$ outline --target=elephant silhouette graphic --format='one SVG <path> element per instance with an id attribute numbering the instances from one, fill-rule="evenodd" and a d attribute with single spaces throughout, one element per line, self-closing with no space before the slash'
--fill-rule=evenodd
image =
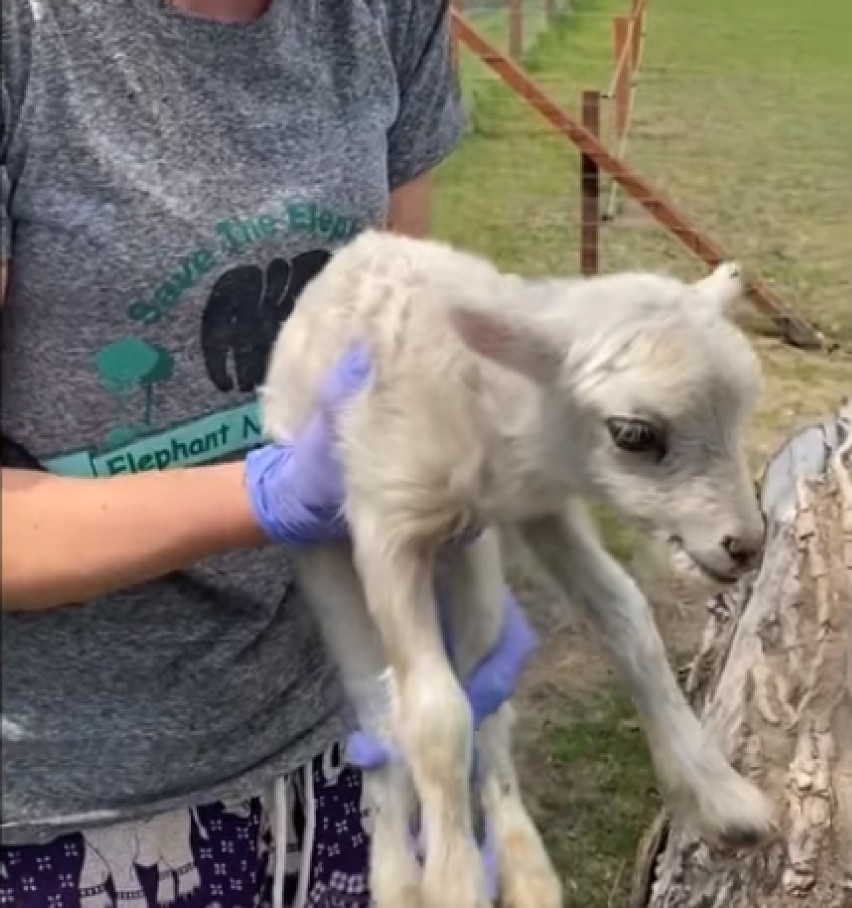
<path id="1" fill-rule="evenodd" d="M 124 826 L 89 830 L 84 833 L 85 851 L 79 880 L 80 908 L 114 908 L 115 903 L 125 908 L 166 908 L 198 888 L 200 881 L 191 846 L 191 828 L 194 817 L 201 839 L 208 839 L 208 833 L 199 821 L 196 810 L 175 810 L 139 823 Z M 156 905 L 149 905 L 137 873 L 136 867 L 157 868 Z M 111 878 L 115 891 L 114 901 L 106 886 Z"/>
<path id="2" fill-rule="evenodd" d="M 264 269 L 257 265 L 239 265 L 223 273 L 212 288 L 201 319 L 201 345 L 208 374 L 214 385 L 224 393 L 237 389 L 242 392 L 253 392 L 263 380 L 269 355 L 280 326 L 292 312 L 299 295 L 310 280 L 320 272 L 330 257 L 327 250 L 315 250 L 295 256 L 292 260 L 273 258 Z"/>

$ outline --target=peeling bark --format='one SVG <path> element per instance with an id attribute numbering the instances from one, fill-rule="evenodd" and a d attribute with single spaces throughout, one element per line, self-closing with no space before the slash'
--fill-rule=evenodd
<path id="1" fill-rule="evenodd" d="M 846 404 L 836 417 L 795 435 L 771 461 L 762 480 L 761 497 L 768 530 L 766 554 L 759 572 L 732 593 L 717 597 L 709 604 L 710 620 L 686 681 L 687 694 L 709 731 L 722 742 L 734 764 L 775 798 L 781 820 L 779 840 L 754 853 L 711 850 L 689 829 L 663 815 L 649 832 L 638 857 L 631 908 L 786 908 L 803 905 L 818 908 L 852 907 L 852 443 L 852 404 Z"/>

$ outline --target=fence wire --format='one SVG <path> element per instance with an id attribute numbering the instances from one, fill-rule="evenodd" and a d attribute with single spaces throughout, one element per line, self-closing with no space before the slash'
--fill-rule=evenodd
<path id="1" fill-rule="evenodd" d="M 617 154 L 668 197 L 715 241 L 763 278 L 777 295 L 834 340 L 852 342 L 852 68 L 848 61 L 848 36 L 852 34 L 852 5 L 846 0 L 814 0 L 809 4 L 778 4 L 773 0 L 753 0 L 747 7 L 733 0 L 646 0 L 639 70 L 630 74 L 630 118 L 626 136 L 616 129 L 616 99 L 611 98 L 617 55 L 614 18 L 632 15 L 632 0 L 464 0 L 456 5 L 470 23 L 504 53 L 510 53 L 552 98 L 579 120 L 583 90 L 601 92 L 600 135 L 608 150 Z M 451 238 L 494 255 L 507 266 L 533 272 L 579 271 L 582 228 L 580 155 L 480 61 L 462 48 L 459 54 L 459 76 L 469 116 L 469 133 L 459 154 L 442 171 L 438 208 L 440 230 Z M 602 175 L 600 190 L 599 268 L 604 271 L 626 268 L 659 268 L 691 277 L 704 269 L 693 255 Z"/>

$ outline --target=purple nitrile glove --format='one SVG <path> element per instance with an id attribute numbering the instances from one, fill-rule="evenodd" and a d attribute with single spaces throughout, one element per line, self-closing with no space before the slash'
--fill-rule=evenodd
<path id="1" fill-rule="evenodd" d="M 525 615 L 519 603 L 508 589 L 504 589 L 503 600 L 504 615 L 501 634 L 493 650 L 468 676 L 463 685 L 472 709 L 474 725 L 478 727 L 484 719 L 496 712 L 515 693 L 522 670 L 538 645 L 538 637 Z"/>
<path id="2" fill-rule="evenodd" d="M 347 352 L 325 378 L 321 389 L 319 409 L 293 444 L 268 444 L 250 453 L 245 460 L 245 481 L 251 504 L 258 523 L 273 541 L 292 546 L 309 545 L 346 537 L 348 533 L 342 510 L 344 487 L 342 471 L 334 450 L 334 416 L 338 408 L 362 388 L 370 377 L 372 365 L 366 346 L 356 345 Z"/>
<path id="3" fill-rule="evenodd" d="M 468 676 L 462 684 L 472 710 L 474 726 L 478 727 L 484 719 L 493 713 L 514 694 L 521 673 L 529 657 L 538 645 L 538 638 L 515 597 L 506 589 L 503 596 L 503 622 L 500 636 L 492 651 Z M 347 744 L 347 756 L 350 762 L 363 769 L 376 769 L 390 759 L 398 759 L 399 755 L 392 746 L 363 731 L 355 731 L 349 737 Z"/>

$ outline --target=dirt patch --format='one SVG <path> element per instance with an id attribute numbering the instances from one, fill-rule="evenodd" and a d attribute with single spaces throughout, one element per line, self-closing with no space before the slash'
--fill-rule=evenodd
<path id="1" fill-rule="evenodd" d="M 505 552 L 512 587 L 522 601 L 541 636 L 541 646 L 525 674 L 521 694 L 534 710 L 537 702 L 550 696 L 565 697 L 576 703 L 581 703 L 615 681 L 612 663 L 599 640 L 548 577 L 542 575 L 515 538 L 511 536 Z M 694 653 L 707 620 L 707 593 L 683 579 L 663 571 L 652 551 L 621 526 L 617 526 L 613 543 L 614 517 L 608 515 L 600 529 L 612 552 L 620 557 L 651 603 L 657 623 L 674 667 L 679 671 Z"/>

